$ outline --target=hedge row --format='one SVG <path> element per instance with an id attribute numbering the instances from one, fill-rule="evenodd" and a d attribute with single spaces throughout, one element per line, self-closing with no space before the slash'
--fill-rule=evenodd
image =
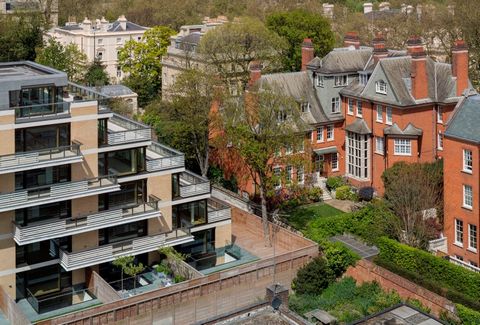
<path id="1" fill-rule="evenodd" d="M 425 251 L 411 247 L 385 237 L 377 239 L 376 243 L 380 252 L 375 261 L 378 264 L 394 272 L 455 302 L 463 304 L 476 309 L 480 309 L 480 274 L 468 270 L 460 266 L 455 265 L 444 259 L 435 256 Z"/>
<path id="2" fill-rule="evenodd" d="M 462 323 L 467 325 L 480 324 L 480 312 L 466 307 L 460 304 L 456 304 L 457 312 L 457 316 L 461 319 Z"/>

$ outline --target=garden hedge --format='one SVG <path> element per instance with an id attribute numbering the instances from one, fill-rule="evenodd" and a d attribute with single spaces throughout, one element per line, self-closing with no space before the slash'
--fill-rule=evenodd
<path id="1" fill-rule="evenodd" d="M 457 316 L 461 319 L 462 323 L 467 325 L 480 324 L 480 312 L 466 307 L 460 304 L 456 304 L 457 312 Z"/>
<path id="2" fill-rule="evenodd" d="M 460 266 L 453 264 L 447 260 L 433 255 L 425 251 L 408 246 L 386 237 L 377 239 L 376 244 L 380 251 L 374 262 L 429 289 L 453 301 L 466 305 L 475 309 L 480 309 L 480 274 L 468 270 Z"/>

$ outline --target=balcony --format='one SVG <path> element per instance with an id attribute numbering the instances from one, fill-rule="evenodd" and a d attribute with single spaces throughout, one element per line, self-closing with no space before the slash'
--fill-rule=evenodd
<path id="1" fill-rule="evenodd" d="M 117 243 L 111 244 L 74 252 L 67 252 L 60 249 L 60 263 L 65 270 L 69 271 L 103 263 L 112 261 L 119 257 L 129 255 L 137 255 L 157 250 L 160 247 L 169 246 L 173 246 L 193 241 L 193 237 L 190 233 L 188 229 L 177 229 L 170 232 L 137 238 Z"/>
<path id="2" fill-rule="evenodd" d="M 448 260 L 452 263 L 463 267 L 470 270 L 471 271 L 475 272 L 480 273 L 480 268 L 465 262 L 453 256 L 448 256 Z"/>
<path id="3" fill-rule="evenodd" d="M 105 211 L 79 218 L 75 218 L 47 220 L 23 227 L 15 224 L 14 225 L 13 233 L 15 242 L 19 245 L 24 245 L 49 239 L 63 237 L 81 233 L 93 230 L 105 228 L 132 222 L 161 216 L 158 207 L 158 203 L 159 199 L 152 196 L 149 202 L 133 207 L 121 208 Z"/>
<path id="4" fill-rule="evenodd" d="M 151 128 L 146 125 L 129 119 L 124 117 L 117 114 L 113 114 L 113 116 L 108 120 L 107 143 L 109 145 L 115 145 L 126 144 L 136 142 L 140 142 L 151 141 L 152 138 L 151 133 Z"/>
<path id="5" fill-rule="evenodd" d="M 120 186 L 117 182 L 116 176 L 108 176 L 100 177 L 79 181 L 59 183 L 27 189 L 17 191 L 9 193 L 0 193 L 0 212 L 10 211 L 14 210 L 38 205 L 63 201 L 83 197 L 111 192 L 120 190 Z"/>
<path id="6" fill-rule="evenodd" d="M 210 184 L 209 180 L 193 173 L 188 171 L 186 171 L 180 174 L 180 196 L 183 198 L 187 198 L 204 194 L 210 194 Z"/>
<path id="7" fill-rule="evenodd" d="M 152 172 L 165 170 L 177 168 L 184 168 L 185 164 L 184 154 L 166 146 L 158 143 L 152 143 L 147 149 L 147 155 L 146 168 L 148 172 Z"/>
<path id="8" fill-rule="evenodd" d="M 62 118 L 66 118 L 70 117 L 70 102 L 57 102 L 55 103 L 35 104 L 26 106 L 12 107 L 12 109 L 15 109 L 15 113 L 16 123 L 21 123 L 32 122 L 40 120 L 57 119 Z"/>
<path id="9" fill-rule="evenodd" d="M 222 221 L 231 220 L 231 208 L 228 206 L 214 199 L 209 199 L 208 202 L 208 219 L 207 217 L 208 223 L 214 223 Z"/>
<path id="10" fill-rule="evenodd" d="M 80 151 L 80 143 L 76 143 L 69 146 L 65 146 L 47 149 L 24 152 L 20 152 L 13 154 L 0 156 L 0 174 L 10 173 L 34 169 L 81 162 L 83 161 L 83 157 Z"/>

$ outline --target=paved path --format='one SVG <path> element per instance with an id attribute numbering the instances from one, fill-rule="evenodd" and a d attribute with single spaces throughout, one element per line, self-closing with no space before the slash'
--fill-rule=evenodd
<path id="1" fill-rule="evenodd" d="M 332 200 L 326 200 L 325 203 L 331 206 L 344 212 L 351 212 L 356 203 L 351 201 L 331 199 Z"/>

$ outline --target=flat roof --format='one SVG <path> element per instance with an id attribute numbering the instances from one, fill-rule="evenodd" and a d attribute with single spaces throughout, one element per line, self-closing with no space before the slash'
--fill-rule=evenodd
<path id="1" fill-rule="evenodd" d="M 35 63 L 27 61 L 22 61 L 18 62 L 12 62 L 0 63 L 0 80 L 10 80 L 13 78 L 29 78 L 37 76 L 52 75 L 63 75 L 64 73 L 60 71 L 44 66 L 39 65 Z"/>
<path id="2" fill-rule="evenodd" d="M 404 304 L 399 304 L 401 305 L 394 306 L 379 313 L 370 316 L 358 321 L 352 323 L 352 325 L 356 324 L 373 325 L 385 324 L 404 325 L 440 325 L 444 324 L 444 323 L 430 315 L 423 312 L 411 306 Z"/>

